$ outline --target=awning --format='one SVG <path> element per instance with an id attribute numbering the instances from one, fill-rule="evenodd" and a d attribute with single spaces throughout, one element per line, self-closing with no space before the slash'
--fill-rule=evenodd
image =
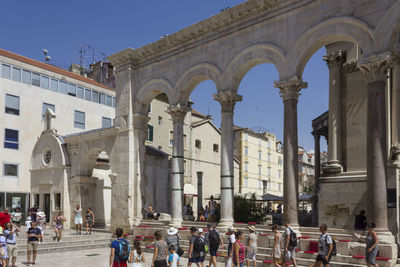
<path id="1" fill-rule="evenodd" d="M 265 194 L 262 196 L 262 200 L 265 201 L 283 201 L 283 197 L 270 194 Z"/>
<path id="2" fill-rule="evenodd" d="M 299 201 L 311 201 L 313 199 L 313 195 L 308 194 L 304 194 L 299 196 Z"/>
<path id="3" fill-rule="evenodd" d="M 197 190 L 192 184 L 188 183 L 186 184 L 184 184 L 184 195 L 187 196 L 192 196 L 197 197 Z"/>

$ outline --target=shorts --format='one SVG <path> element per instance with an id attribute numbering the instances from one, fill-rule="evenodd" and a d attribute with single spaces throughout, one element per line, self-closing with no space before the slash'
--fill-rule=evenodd
<path id="1" fill-rule="evenodd" d="M 199 256 L 194 258 L 189 258 L 189 262 L 192 263 L 199 263 L 204 262 L 205 257 L 203 256 Z"/>
<path id="2" fill-rule="evenodd" d="M 16 244 L 7 244 L 7 249 L 8 257 L 11 258 L 13 257 L 17 257 L 17 248 Z"/>
<path id="3" fill-rule="evenodd" d="M 287 261 L 292 259 L 296 259 L 296 255 L 294 247 L 293 249 L 288 249 L 285 253 L 286 262 Z"/>
<path id="4" fill-rule="evenodd" d="M 38 243 L 38 241 L 28 241 L 27 246 L 27 251 L 29 251 L 33 250 L 35 252 L 37 251 Z"/>
<path id="5" fill-rule="evenodd" d="M 75 225 L 79 224 L 83 224 L 83 221 L 82 217 L 76 217 L 74 221 Z"/>
<path id="6" fill-rule="evenodd" d="M 247 259 L 250 260 L 254 260 L 252 261 L 256 260 L 256 253 L 254 252 L 249 252 L 251 251 L 247 252 Z"/>
<path id="7" fill-rule="evenodd" d="M 113 267 L 127 267 L 128 265 L 127 266 L 127 261 L 114 261 L 113 263 Z"/>
<path id="8" fill-rule="evenodd" d="M 54 227 L 58 230 L 63 230 L 63 225 L 57 225 Z"/>
<path id="9" fill-rule="evenodd" d="M 167 267 L 168 265 L 166 260 L 156 260 L 154 263 L 154 267 Z"/>
<path id="10" fill-rule="evenodd" d="M 318 255 L 316 259 L 316 262 L 322 262 L 324 264 L 329 264 L 330 258 L 332 257 L 329 257 L 327 261 L 325 258 L 325 256 L 319 255 Z"/>
<path id="11" fill-rule="evenodd" d="M 217 256 L 218 250 L 218 248 L 211 248 L 209 249 L 210 255 L 211 256 Z"/>

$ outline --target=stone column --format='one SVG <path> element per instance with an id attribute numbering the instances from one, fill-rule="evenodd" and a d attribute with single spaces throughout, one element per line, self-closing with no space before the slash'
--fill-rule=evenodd
<path id="1" fill-rule="evenodd" d="M 185 117 L 190 108 L 186 106 L 175 105 L 171 105 L 168 111 L 171 116 L 173 123 L 173 144 L 172 167 L 171 192 L 171 221 L 170 225 L 176 227 L 180 227 L 182 223 L 182 216 L 183 202 L 184 174 L 184 139 L 183 126 Z"/>
<path id="2" fill-rule="evenodd" d="M 314 227 L 319 225 L 318 209 L 319 195 L 319 180 L 321 171 L 320 168 L 321 164 L 320 159 L 320 135 L 316 133 L 314 134 L 315 148 L 315 164 L 314 185 L 313 205 L 312 209 L 313 213 L 312 219 L 312 223 Z"/>
<path id="3" fill-rule="evenodd" d="M 307 83 L 298 78 L 295 78 L 290 80 L 275 82 L 274 86 L 280 90 L 281 97 L 283 98 L 284 108 L 284 131 L 283 150 L 284 170 L 283 174 L 284 188 L 284 219 L 290 224 L 295 227 L 299 226 L 298 221 L 298 135 L 297 112 L 297 106 L 300 89 L 307 87 Z"/>
<path id="4" fill-rule="evenodd" d="M 143 217 L 143 213 L 144 193 L 144 176 L 144 170 L 145 166 L 144 164 L 146 148 L 145 145 L 145 141 L 147 137 L 148 123 L 150 118 L 146 115 L 136 113 L 132 115 L 133 127 L 134 154 L 134 184 L 134 200 L 133 205 L 134 213 L 134 221 L 135 225 L 139 225 Z"/>
<path id="5" fill-rule="evenodd" d="M 400 87 L 400 42 L 395 47 L 396 52 L 393 58 L 392 71 L 392 108 L 392 113 L 391 111 L 392 117 L 391 119 L 392 123 L 392 145 L 400 143 Z"/>
<path id="6" fill-rule="evenodd" d="M 341 126 L 342 121 L 341 118 L 341 113 L 342 109 L 341 107 L 342 73 L 342 66 L 345 60 L 345 54 L 340 50 L 337 52 L 333 52 L 323 57 L 323 58 L 327 63 L 329 70 L 329 126 L 328 161 L 328 165 L 324 168 L 324 172 L 331 173 L 339 173 L 343 171 L 342 162 L 342 150 L 341 135 L 342 131 Z"/>
<path id="7" fill-rule="evenodd" d="M 198 171 L 197 174 L 197 212 L 199 216 L 200 212 L 200 211 L 202 207 L 203 199 L 203 186 L 202 182 L 203 178 L 203 173 L 202 171 Z"/>
<path id="8" fill-rule="evenodd" d="M 387 192 L 386 169 L 387 156 L 386 149 L 386 116 L 385 89 L 390 59 L 389 55 L 380 55 L 363 59 L 359 64 L 360 69 L 363 73 L 366 79 L 368 92 L 367 96 L 368 100 L 367 115 L 367 196 L 368 200 L 367 207 L 367 213 L 368 221 L 376 223 L 376 231 L 388 232 L 387 205 Z"/>
<path id="9" fill-rule="evenodd" d="M 233 166 L 234 162 L 234 140 L 233 123 L 234 107 L 237 102 L 242 100 L 242 96 L 237 94 L 235 90 L 225 90 L 213 95 L 214 100 L 218 101 L 221 105 L 221 182 L 220 188 L 221 192 L 221 213 L 220 226 L 225 227 L 233 225 L 234 221 L 233 215 L 234 203 L 234 170 Z"/>
<path id="10" fill-rule="evenodd" d="M 263 195 L 266 195 L 268 192 L 268 181 L 264 180 L 262 181 L 263 185 Z M 270 205 L 268 204 L 271 204 L 267 201 L 266 200 L 263 204 L 264 209 L 268 209 L 269 212 Z"/>

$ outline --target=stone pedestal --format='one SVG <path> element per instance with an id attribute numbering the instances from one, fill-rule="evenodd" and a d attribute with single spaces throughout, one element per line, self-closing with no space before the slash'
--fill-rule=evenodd
<path id="1" fill-rule="evenodd" d="M 238 95 L 234 90 L 226 90 L 212 96 L 221 104 L 221 189 L 221 217 L 219 225 L 221 227 L 225 227 L 232 226 L 234 222 L 233 214 L 234 208 L 234 176 L 233 161 L 234 147 L 233 143 L 234 139 L 233 126 L 233 116 L 235 103 L 242 100 L 242 96 Z"/>
<path id="2" fill-rule="evenodd" d="M 284 169 L 283 174 L 284 184 L 284 220 L 294 227 L 298 227 L 298 150 L 298 136 L 297 113 L 297 104 L 300 90 L 307 87 L 307 83 L 301 81 L 303 80 L 296 78 L 284 81 L 275 82 L 274 86 L 279 88 L 284 105 L 284 132 L 283 149 Z"/>

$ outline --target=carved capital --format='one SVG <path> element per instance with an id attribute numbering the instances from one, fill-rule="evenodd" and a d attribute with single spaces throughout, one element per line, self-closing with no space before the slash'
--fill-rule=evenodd
<path id="1" fill-rule="evenodd" d="M 139 114 L 140 113 L 137 113 L 133 114 L 132 118 L 134 130 L 138 130 L 147 131 L 148 127 L 148 123 L 150 119 L 147 115 Z"/>
<path id="2" fill-rule="evenodd" d="M 186 117 L 187 112 L 191 111 L 191 108 L 187 106 L 182 106 L 179 104 L 175 105 L 170 105 L 170 106 L 167 111 L 171 116 L 173 122 L 176 123 L 183 123 L 184 121 L 185 115 Z"/>
<path id="3" fill-rule="evenodd" d="M 359 61 L 359 67 L 362 72 L 367 80 L 367 83 L 371 83 L 379 81 L 384 81 L 385 83 L 388 76 L 388 72 L 387 71 L 390 66 L 392 62 L 392 58 L 390 54 L 386 53 L 385 54 L 375 55 L 363 59 Z"/>
<path id="4" fill-rule="evenodd" d="M 341 50 L 340 50 L 336 52 L 332 52 L 324 56 L 323 55 L 323 60 L 326 61 L 327 64 L 329 68 L 334 67 L 341 67 L 344 62 L 345 62 L 346 58 L 346 52 Z"/>
<path id="5" fill-rule="evenodd" d="M 343 69 L 345 74 L 353 73 L 359 71 L 358 64 L 357 66 L 357 61 L 351 61 L 353 62 L 348 62 L 343 64 Z"/>
<path id="6" fill-rule="evenodd" d="M 400 65 L 400 54 L 394 54 L 392 58 L 392 63 L 395 67 L 395 65 Z"/>
<path id="7" fill-rule="evenodd" d="M 222 108 L 222 112 L 233 112 L 236 102 L 238 102 L 242 101 L 242 96 L 236 93 L 236 91 L 232 90 L 224 90 L 226 91 L 217 92 L 219 93 L 213 95 L 213 99 L 219 102 L 220 103 Z"/>
<path id="8" fill-rule="evenodd" d="M 279 88 L 281 97 L 282 97 L 283 101 L 284 102 L 288 100 L 294 100 L 297 102 L 302 88 L 307 88 L 308 84 L 307 83 L 302 81 L 302 79 L 296 77 L 289 80 L 282 81 L 278 81 L 274 82 L 274 87 Z"/>

